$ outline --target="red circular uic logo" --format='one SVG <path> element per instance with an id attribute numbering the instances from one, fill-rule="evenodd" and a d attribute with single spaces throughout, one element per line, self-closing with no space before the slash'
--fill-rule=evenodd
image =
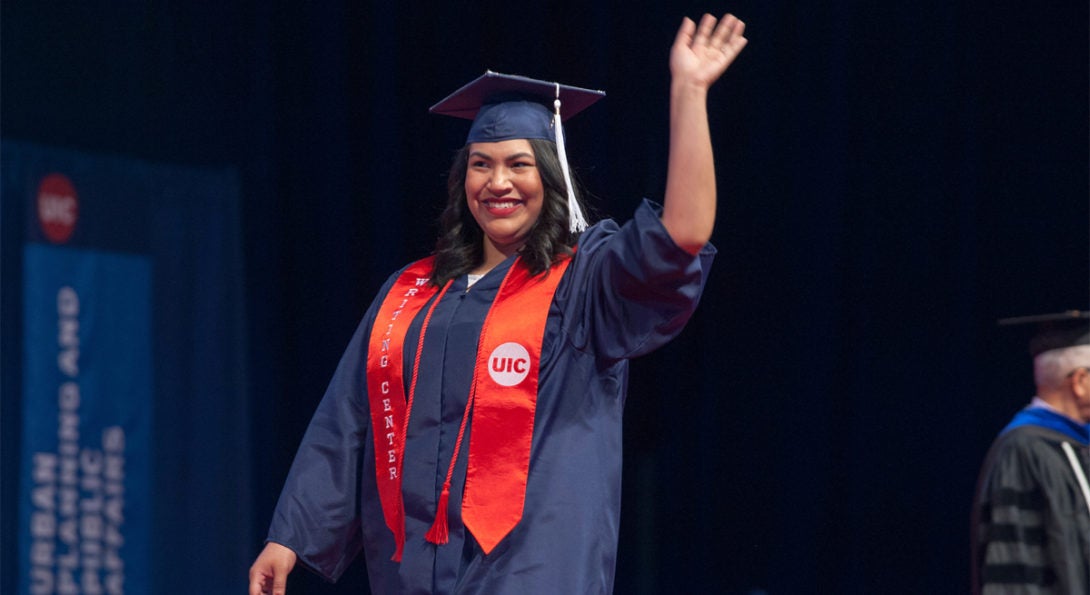
<path id="1" fill-rule="evenodd" d="M 37 204 L 38 217 L 41 228 L 46 237 L 54 243 L 66 243 L 71 236 L 75 228 L 78 218 L 78 199 L 73 185 L 67 177 L 58 173 L 53 173 L 46 176 L 41 182 L 38 189 Z"/>
<path id="2" fill-rule="evenodd" d="M 530 365 L 530 355 L 526 348 L 516 342 L 507 342 L 495 348 L 488 360 L 488 371 L 493 381 L 502 386 L 511 387 L 519 384 L 528 376 Z"/>

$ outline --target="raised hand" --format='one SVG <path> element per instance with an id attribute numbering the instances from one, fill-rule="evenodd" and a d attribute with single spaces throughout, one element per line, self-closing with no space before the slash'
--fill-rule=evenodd
<path id="1" fill-rule="evenodd" d="M 682 22 L 671 50 L 670 67 L 674 81 L 708 88 L 721 76 L 745 46 L 748 40 L 744 37 L 745 23 L 728 13 L 718 20 L 710 14 L 705 14 L 701 19 L 699 27 L 690 19 L 686 17 Z"/>
<path id="2" fill-rule="evenodd" d="M 669 234 L 678 246 L 695 256 L 711 238 L 714 225 L 717 201 L 716 179 L 707 110 L 707 97 L 710 86 L 718 79 L 746 45 L 743 22 L 729 14 L 718 20 L 706 13 L 698 26 L 689 18 L 684 19 L 671 49 L 670 60 L 671 73 L 670 142 L 666 189 L 663 206 L 662 221 Z"/>

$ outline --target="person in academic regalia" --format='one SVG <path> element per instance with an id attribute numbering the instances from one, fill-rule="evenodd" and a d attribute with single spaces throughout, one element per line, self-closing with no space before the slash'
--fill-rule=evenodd
<path id="1" fill-rule="evenodd" d="M 613 586 L 620 511 L 621 429 L 629 359 L 652 351 L 678 334 L 697 306 L 715 250 L 709 243 L 716 210 L 716 184 L 706 105 L 707 92 L 745 46 L 744 24 L 734 16 L 704 16 L 699 23 L 684 19 L 671 50 L 670 139 L 666 189 L 662 207 L 645 200 L 623 227 L 608 219 L 588 227 L 568 171 L 560 122 L 597 100 L 603 93 L 488 72 L 431 108 L 433 112 L 473 119 L 465 147 L 456 155 L 448 183 L 448 199 L 435 254 L 390 276 L 358 327 L 300 445 L 273 517 L 265 548 L 250 569 L 250 593 L 284 593 L 287 575 L 298 563 L 334 582 L 362 550 L 372 593 L 502 593 L 529 594 L 611 593 Z"/>
<path id="2" fill-rule="evenodd" d="M 973 512 L 972 531 L 973 593 L 988 595 L 1011 594 L 1048 594 L 1069 595 L 1090 593 L 1090 459 L 1090 312 L 1071 311 L 1055 314 L 1005 319 L 1000 324 L 1032 324 L 1040 327 L 1030 344 L 1037 394 L 1000 433 L 987 454 L 979 479 Z"/>

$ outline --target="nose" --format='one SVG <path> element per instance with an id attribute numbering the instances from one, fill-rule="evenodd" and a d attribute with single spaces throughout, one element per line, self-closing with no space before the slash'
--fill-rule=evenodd
<path id="1" fill-rule="evenodd" d="M 488 182 L 488 188 L 491 193 L 495 195 L 501 195 L 510 191 L 512 187 L 509 173 L 505 167 L 496 167 L 493 170 Z"/>

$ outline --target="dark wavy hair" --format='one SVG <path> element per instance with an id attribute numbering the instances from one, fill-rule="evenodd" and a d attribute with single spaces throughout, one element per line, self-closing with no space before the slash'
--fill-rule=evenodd
<path id="1" fill-rule="evenodd" d="M 534 154 L 537 169 L 541 178 L 544 192 L 542 209 L 538 219 L 530 230 L 520 254 L 535 275 L 546 272 L 558 258 L 571 254 L 580 234 L 569 232 L 567 193 L 555 143 L 547 140 L 528 139 Z M 469 272 L 483 261 L 483 233 L 468 208 L 465 188 L 469 151 L 468 145 L 455 153 L 447 182 L 448 200 L 439 220 L 439 234 L 436 246 L 434 268 L 430 281 L 441 288 L 449 280 Z M 572 178 L 577 201 L 583 206 L 582 193 L 578 183 Z"/>

